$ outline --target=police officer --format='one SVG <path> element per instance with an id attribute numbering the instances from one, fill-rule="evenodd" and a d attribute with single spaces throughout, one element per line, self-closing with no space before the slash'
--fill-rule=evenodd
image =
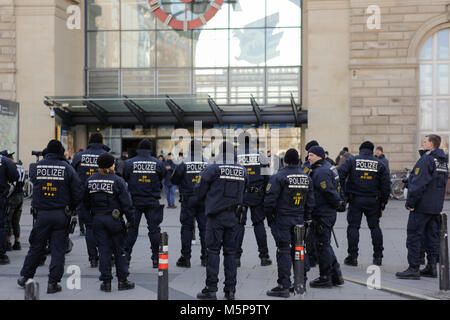
<path id="1" fill-rule="evenodd" d="M 242 166 L 238 164 L 234 152 L 234 146 L 230 143 L 224 142 L 221 146 L 219 154 L 216 158 L 216 163 L 209 165 L 202 171 L 195 187 L 197 196 L 200 201 L 205 200 L 205 209 L 207 218 L 206 227 L 206 243 L 208 255 L 207 254 L 206 286 L 201 292 L 197 294 L 197 299 L 207 299 L 211 300 L 216 298 L 221 247 L 223 247 L 224 262 L 225 284 L 224 290 L 226 299 L 234 301 L 235 293 L 236 279 L 237 269 L 235 257 L 236 253 L 236 232 L 238 221 L 238 217 L 243 201 L 244 193 L 248 178 L 247 172 Z"/>
<path id="2" fill-rule="evenodd" d="M 278 286 L 266 292 L 268 296 L 283 297 L 289 297 L 289 290 L 291 286 L 290 276 L 293 265 L 293 257 L 295 246 L 295 238 L 294 229 L 296 225 L 302 224 L 306 221 L 310 220 L 311 214 L 314 208 L 314 194 L 312 180 L 299 167 L 299 155 L 296 149 L 289 149 L 286 153 L 284 158 L 285 166 L 276 174 L 271 177 L 267 186 L 264 201 L 265 212 L 277 247 L 278 282 Z M 309 269 L 309 260 L 306 254 L 305 265 L 305 283 L 307 278 L 306 274 Z"/>
<path id="3" fill-rule="evenodd" d="M 93 234 L 99 250 L 100 258 L 99 269 L 101 274 L 99 279 L 104 282 L 100 285 L 100 290 L 107 292 L 111 292 L 111 282 L 112 278 L 111 269 L 111 259 L 113 253 L 115 263 L 118 281 L 118 290 L 124 290 L 133 289 L 135 284 L 127 280 L 128 274 L 128 265 L 126 255 L 123 249 L 127 227 L 123 219 L 123 215 L 126 215 L 128 227 L 132 227 L 134 220 L 133 209 L 130 195 L 127 188 L 126 182 L 120 177 L 115 174 L 115 159 L 110 153 L 104 153 L 97 158 L 98 172 L 93 175 L 86 181 L 85 186 L 84 202 L 85 208 L 93 215 L 92 224 Z"/>
<path id="4" fill-rule="evenodd" d="M 179 185 L 181 208 L 180 214 L 181 230 L 181 255 L 176 264 L 179 267 L 190 267 L 191 247 L 194 229 L 194 222 L 196 219 L 199 230 L 201 246 L 201 266 L 207 266 L 207 256 L 205 239 L 206 219 L 204 202 L 198 201 L 197 195 L 194 192 L 194 188 L 197 182 L 200 173 L 208 164 L 202 156 L 202 146 L 200 141 L 196 140 L 192 140 L 190 144 L 190 151 L 186 158 L 177 166 L 170 181 L 175 185 Z"/>
<path id="5" fill-rule="evenodd" d="M 409 266 L 407 270 L 395 274 L 399 279 L 420 279 L 421 276 L 437 278 L 437 271 L 436 264 L 438 259 L 440 242 L 439 235 L 440 213 L 442 212 L 445 196 L 448 177 L 448 160 L 446 155 L 442 149 L 439 149 L 441 143 L 441 139 L 439 135 L 430 134 L 423 139 L 422 146 L 423 150 L 420 151 L 421 157 L 415 165 L 409 177 L 408 184 L 408 191 L 406 203 L 406 208 L 410 211 L 407 228 L 407 239 L 406 244 L 408 251 L 408 260 Z M 427 257 L 427 264 L 425 268 L 419 271 L 420 261 L 420 252 L 422 241 L 423 241 Z"/>
<path id="6" fill-rule="evenodd" d="M 314 238 L 313 233 L 308 232 L 307 234 L 306 243 L 308 248 L 307 253 L 309 260 L 309 266 L 312 268 L 316 266 L 319 258 L 318 259 L 318 254 L 316 251 L 317 246 L 314 242 Z M 307 153 L 306 158 L 305 156 L 305 161 L 301 166 L 302 171 L 307 174 L 310 175 L 311 171 L 311 164 L 308 159 L 308 153 L 309 149 L 315 146 L 319 146 L 319 144 L 316 140 L 312 140 L 306 144 L 305 149 Z"/>
<path id="7" fill-rule="evenodd" d="M 128 261 L 131 261 L 131 253 L 138 236 L 139 225 L 143 213 L 147 221 L 148 233 L 151 245 L 153 268 L 158 268 L 158 257 L 160 238 L 160 225 L 163 220 L 163 211 L 164 205 L 160 205 L 159 201 L 161 192 L 161 184 L 166 172 L 166 171 L 161 161 L 153 157 L 151 153 L 151 143 L 148 139 L 144 139 L 138 145 L 136 156 L 125 161 L 123 172 L 123 178 L 127 181 L 135 209 L 135 222 L 127 237 L 125 245 Z"/>
<path id="8" fill-rule="evenodd" d="M 345 203 L 343 198 L 340 194 L 341 190 L 338 172 L 325 158 L 325 152 L 323 148 L 319 146 L 314 146 L 309 149 L 309 155 L 308 159 L 311 165 L 311 172 L 310 176 L 312 180 L 314 188 L 315 207 L 312 213 L 312 229 L 315 240 L 315 244 L 317 249 L 320 277 L 310 282 L 310 287 L 319 288 L 331 287 L 334 285 L 340 285 L 344 283 L 340 268 L 331 245 L 331 237 L 332 229 L 336 221 L 336 210 L 343 211 L 342 208 L 345 208 Z"/>
<path id="9" fill-rule="evenodd" d="M 359 155 L 348 158 L 338 169 L 341 182 L 341 186 L 345 186 L 345 192 L 349 206 L 347 213 L 348 229 L 347 227 L 348 250 L 348 255 L 343 262 L 347 265 L 357 266 L 359 235 L 359 230 L 363 213 L 365 214 L 371 233 L 373 247 L 374 251 L 373 256 L 373 264 L 380 266 L 382 264 L 383 250 L 383 239 L 382 232 L 379 225 L 381 214 L 387 204 L 390 192 L 390 175 L 387 169 L 382 162 L 373 155 L 374 145 L 369 141 L 365 141 L 360 146 L 360 151 Z"/>
<path id="10" fill-rule="evenodd" d="M 0 265 L 5 265 L 11 262 L 6 254 L 7 234 L 7 197 L 9 193 L 10 189 L 9 183 L 14 183 L 19 179 L 19 175 L 15 165 L 12 161 L 5 156 L 0 154 Z"/>
<path id="11" fill-rule="evenodd" d="M 245 190 L 244 196 L 243 211 L 238 225 L 237 238 L 238 243 L 236 259 L 236 263 L 239 268 L 240 264 L 240 258 L 243 252 L 242 247 L 244 236 L 248 209 L 250 209 L 254 232 L 257 243 L 259 253 L 259 257 L 261 261 L 261 266 L 267 266 L 272 264 L 268 252 L 266 231 L 264 224 L 265 216 L 263 204 L 265 190 L 269 177 L 268 172 L 262 172 L 264 167 L 268 171 L 268 161 L 266 157 L 250 146 L 250 137 L 244 133 L 239 136 L 238 161 L 246 170 L 249 178 L 248 185 Z"/>
<path id="12" fill-rule="evenodd" d="M 87 149 L 76 154 L 73 159 L 72 164 L 79 176 L 83 184 L 84 184 L 89 177 L 96 173 L 98 168 L 97 161 L 98 158 L 101 154 L 109 152 L 110 148 L 103 144 L 103 136 L 97 132 L 91 135 L 89 139 Z M 98 267 L 98 252 L 94 237 L 93 238 L 92 223 L 92 218 L 82 204 L 78 209 L 78 216 L 81 224 L 85 224 L 85 236 L 88 254 L 91 267 L 94 268 Z"/>
<path id="13" fill-rule="evenodd" d="M 30 175 L 33 186 L 33 207 L 36 211 L 37 217 L 29 238 L 30 248 L 24 262 L 23 268 L 20 273 L 21 277 L 18 281 L 19 286 L 24 287 L 27 280 L 33 277 L 43 255 L 46 242 L 50 239 L 51 259 L 47 293 L 55 293 L 61 290 L 60 282 L 64 272 L 65 253 L 67 249 L 67 238 L 71 215 L 82 199 L 83 191 L 81 182 L 74 169 L 65 161 L 60 159 L 64 157 L 64 148 L 59 140 L 51 140 L 47 146 L 47 155 L 32 168 Z"/>

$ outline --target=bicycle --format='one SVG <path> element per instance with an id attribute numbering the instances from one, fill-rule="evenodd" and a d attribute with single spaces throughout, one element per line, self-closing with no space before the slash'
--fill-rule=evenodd
<path id="1" fill-rule="evenodd" d="M 29 179 L 29 175 L 28 171 L 26 171 L 24 183 L 23 189 L 24 199 L 27 199 L 32 197 L 33 191 L 33 182 L 32 184 L 30 177 Z"/>

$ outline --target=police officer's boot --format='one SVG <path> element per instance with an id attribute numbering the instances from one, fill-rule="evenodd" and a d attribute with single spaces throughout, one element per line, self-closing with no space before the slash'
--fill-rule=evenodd
<path id="1" fill-rule="evenodd" d="M 48 284 L 47 290 L 47 294 L 51 294 L 59 292 L 63 289 L 61 287 L 58 283 L 50 282 Z"/>
<path id="2" fill-rule="evenodd" d="M 344 264 L 351 266 L 356 266 L 358 265 L 357 258 L 355 258 L 351 256 L 347 256 L 344 260 Z"/>
<path id="3" fill-rule="evenodd" d="M 419 268 L 416 268 L 408 267 L 408 269 L 402 272 L 397 272 L 396 275 L 397 278 L 401 279 L 420 280 L 420 273 Z"/>
<path id="4" fill-rule="evenodd" d="M 94 259 L 90 260 L 90 267 L 93 268 L 97 268 L 99 263 L 99 260 L 97 259 Z"/>
<path id="5" fill-rule="evenodd" d="M 185 258 L 187 257 L 181 256 L 180 257 L 176 263 L 176 264 L 178 267 L 189 268 L 191 267 L 190 259 Z"/>
<path id="6" fill-rule="evenodd" d="M 21 243 L 17 241 L 16 241 L 12 247 L 12 249 L 17 251 L 21 250 Z"/>
<path id="7" fill-rule="evenodd" d="M 103 282 L 100 287 L 100 290 L 106 292 L 111 292 L 111 281 L 103 281 Z"/>
<path id="8" fill-rule="evenodd" d="M 152 267 L 154 268 L 158 268 L 159 267 L 159 263 L 157 259 L 156 260 L 152 260 Z"/>
<path id="9" fill-rule="evenodd" d="M 201 292 L 197 294 L 197 299 L 206 300 L 217 300 L 216 293 L 217 292 L 210 291 L 208 287 L 205 287 Z"/>
<path id="10" fill-rule="evenodd" d="M 22 277 L 18 279 L 17 282 L 18 286 L 22 288 L 24 288 L 26 284 L 26 282 L 30 279 L 26 277 Z"/>
<path id="11" fill-rule="evenodd" d="M 0 265 L 5 265 L 10 263 L 9 257 L 5 254 L 1 255 L 0 256 Z"/>
<path id="12" fill-rule="evenodd" d="M 309 283 L 310 287 L 315 288 L 331 288 L 333 285 L 332 280 L 330 276 L 321 276 L 317 278 Z"/>
<path id="13" fill-rule="evenodd" d="M 344 284 L 344 280 L 342 274 L 340 270 L 339 269 L 336 273 L 331 276 L 332 284 L 335 286 L 342 285 Z"/>
<path id="14" fill-rule="evenodd" d="M 428 257 L 428 262 L 424 269 L 420 270 L 420 275 L 425 277 L 436 278 L 437 278 L 437 265 L 436 267 L 437 261 L 435 257 Z"/>
<path id="15" fill-rule="evenodd" d="M 266 292 L 267 295 L 270 296 L 287 298 L 290 296 L 289 289 L 285 289 L 280 285 L 278 285 L 278 286 Z"/>
<path id="16" fill-rule="evenodd" d="M 119 281 L 118 288 L 119 291 L 126 290 L 134 289 L 135 288 L 135 284 L 134 283 L 127 280 L 123 280 L 125 281 Z"/>
<path id="17" fill-rule="evenodd" d="M 12 251 L 12 247 L 10 242 L 7 242 L 6 245 L 6 251 Z"/>
<path id="18" fill-rule="evenodd" d="M 374 265 L 381 266 L 382 264 L 382 258 L 380 257 L 374 257 L 373 259 L 373 263 Z"/>
<path id="19" fill-rule="evenodd" d="M 268 254 L 264 254 L 266 255 L 262 255 L 260 256 L 261 262 L 261 266 L 268 266 L 272 264 L 272 262 Z"/>
<path id="20" fill-rule="evenodd" d="M 224 289 L 225 295 L 226 300 L 235 300 L 235 292 L 233 291 L 225 291 Z"/>

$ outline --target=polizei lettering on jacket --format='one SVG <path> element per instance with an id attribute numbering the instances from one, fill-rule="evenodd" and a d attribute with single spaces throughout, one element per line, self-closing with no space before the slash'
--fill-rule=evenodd
<path id="1" fill-rule="evenodd" d="M 356 170 L 359 171 L 365 171 L 378 172 L 378 162 L 373 160 L 360 159 L 356 159 Z"/>
<path id="2" fill-rule="evenodd" d="M 113 194 L 113 189 L 114 181 L 112 180 L 91 180 L 89 181 L 88 182 L 88 187 L 89 193 L 95 193 L 102 192 L 110 194 Z"/>
<path id="3" fill-rule="evenodd" d="M 156 162 L 148 161 L 137 161 L 133 163 L 133 173 L 148 173 L 152 174 L 156 173 Z"/>
<path id="4" fill-rule="evenodd" d="M 196 173 L 200 173 L 207 165 L 207 163 L 205 162 L 186 162 L 186 172 L 187 174 Z"/>
<path id="5" fill-rule="evenodd" d="M 225 165 L 221 165 L 220 167 L 219 165 L 220 171 L 220 179 L 238 180 L 243 181 L 245 180 L 244 176 L 244 170 L 242 167 Z"/>
<path id="6" fill-rule="evenodd" d="M 41 165 L 37 165 L 37 171 L 36 176 L 38 180 L 64 180 L 65 170 L 66 168 L 63 166 L 42 165 Z"/>
<path id="7" fill-rule="evenodd" d="M 237 156 L 239 164 L 243 166 L 253 166 L 260 165 L 260 155 L 258 154 L 242 154 L 244 155 L 239 155 Z"/>
<path id="8" fill-rule="evenodd" d="M 81 161 L 80 166 L 97 167 L 98 167 L 97 162 L 99 155 L 93 154 L 85 154 L 81 156 Z"/>
<path id="9" fill-rule="evenodd" d="M 436 168 L 436 171 L 439 172 L 447 173 L 448 171 L 448 167 L 447 162 L 440 162 L 435 158 L 434 160 Z"/>
<path id="10" fill-rule="evenodd" d="M 308 188 L 309 186 L 309 180 L 307 176 L 306 175 L 298 174 L 292 174 L 294 175 L 289 175 L 287 176 L 289 183 L 289 188 Z"/>

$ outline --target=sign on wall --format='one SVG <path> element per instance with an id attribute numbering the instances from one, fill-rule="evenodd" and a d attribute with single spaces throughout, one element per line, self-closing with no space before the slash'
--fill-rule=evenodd
<path id="1" fill-rule="evenodd" d="M 0 100 L 0 150 L 6 149 L 15 152 L 16 157 L 18 160 L 18 128 L 19 108 L 19 104 L 15 102 L 4 100 Z"/>

